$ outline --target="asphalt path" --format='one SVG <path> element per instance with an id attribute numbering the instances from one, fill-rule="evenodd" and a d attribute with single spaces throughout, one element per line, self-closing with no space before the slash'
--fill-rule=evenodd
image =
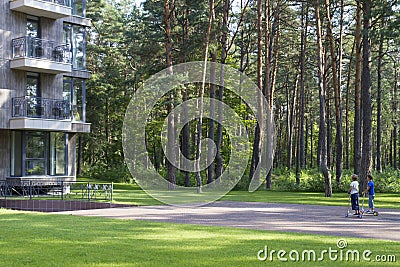
<path id="1" fill-rule="evenodd" d="M 223 226 L 253 229 L 328 235 L 367 238 L 400 241 L 400 210 L 388 209 L 379 209 L 379 216 L 365 215 L 361 219 L 351 214 L 346 219 L 347 207 L 341 206 L 329 206 L 271 203 L 249 202 L 219 201 L 207 205 L 190 207 L 177 205 L 173 206 L 162 205 L 158 206 L 143 206 L 103 209 L 58 212 L 62 214 L 70 214 L 84 216 L 95 216 L 119 219 L 127 219 L 189 224 L 216 226 Z"/>

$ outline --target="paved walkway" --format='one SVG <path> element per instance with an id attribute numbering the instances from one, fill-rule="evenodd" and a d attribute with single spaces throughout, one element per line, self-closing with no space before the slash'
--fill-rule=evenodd
<path id="1" fill-rule="evenodd" d="M 219 201 L 200 207 L 160 206 L 146 206 L 119 208 L 73 211 L 61 212 L 59 213 L 87 216 L 97 216 L 120 219 L 130 219 L 177 223 L 236 227 L 243 228 L 292 232 L 297 232 L 338 236 L 345 236 L 382 239 L 400 241 L 400 210 L 381 209 L 379 216 L 365 215 L 361 219 L 351 214 L 348 219 L 344 217 L 348 207 L 289 204 Z"/>

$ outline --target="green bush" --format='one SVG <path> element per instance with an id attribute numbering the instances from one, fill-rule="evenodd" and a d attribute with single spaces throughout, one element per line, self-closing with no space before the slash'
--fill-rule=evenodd
<path id="1" fill-rule="evenodd" d="M 298 191 L 321 192 L 325 191 L 324 178 L 321 172 L 317 169 L 312 169 L 302 170 L 300 174 L 300 184 L 296 185 L 296 179 L 295 170 L 290 170 L 286 168 L 277 168 L 273 170 L 272 181 L 272 190 L 281 191 Z M 400 192 L 400 170 L 387 169 L 381 173 L 373 173 L 376 192 L 381 193 L 396 193 Z M 335 173 L 331 171 L 333 192 L 347 192 L 349 186 L 351 182 L 351 178 L 352 170 L 344 170 L 343 173 L 341 183 L 337 185 L 335 178 Z"/>
<path id="2" fill-rule="evenodd" d="M 373 174 L 374 178 L 375 188 L 376 192 L 381 193 L 383 192 L 388 193 L 396 193 L 400 192 L 400 170 L 387 169 L 383 172 L 379 173 L 375 173 Z"/>
<path id="3" fill-rule="evenodd" d="M 91 167 L 91 168 L 84 171 L 84 175 L 89 177 L 92 178 L 107 181 L 117 182 L 124 183 L 133 183 L 133 179 L 129 172 L 129 171 L 125 165 L 125 164 L 114 166 L 109 167 L 105 166 L 98 164 L 100 165 L 95 165 Z"/>

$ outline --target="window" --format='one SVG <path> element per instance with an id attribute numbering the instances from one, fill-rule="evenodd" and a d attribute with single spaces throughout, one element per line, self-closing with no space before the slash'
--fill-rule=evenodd
<path id="1" fill-rule="evenodd" d="M 11 138 L 11 176 L 22 176 L 22 133 L 17 131 L 12 131 Z"/>
<path id="2" fill-rule="evenodd" d="M 46 170 L 46 132 L 27 132 L 25 135 L 25 158 L 24 162 L 25 168 L 25 175 L 44 175 L 47 173 Z"/>
<path id="3" fill-rule="evenodd" d="M 72 0 L 72 14 L 77 16 L 86 17 L 86 0 Z"/>
<path id="4" fill-rule="evenodd" d="M 65 175 L 66 173 L 66 147 L 67 147 L 65 135 L 64 133 L 52 132 L 50 134 L 50 175 Z"/>
<path id="5" fill-rule="evenodd" d="M 28 57 L 38 58 L 42 57 L 43 51 L 41 41 L 40 39 L 41 35 L 40 25 L 40 21 L 38 17 L 28 16 L 27 20 L 26 29 L 26 37 L 27 35 L 26 41 Z"/>
<path id="6" fill-rule="evenodd" d="M 26 36 L 34 38 L 40 38 L 41 34 L 40 27 L 40 21 L 38 17 L 30 16 L 28 16 L 27 19 L 26 32 Z"/>
<path id="7" fill-rule="evenodd" d="M 67 164 L 68 138 L 67 134 L 58 132 L 39 132 L 29 131 L 25 132 L 17 131 L 12 131 L 11 162 L 11 176 L 26 176 L 39 175 L 37 176 L 49 175 L 53 176 L 60 175 L 66 175 L 67 171 Z"/>
<path id="8" fill-rule="evenodd" d="M 40 102 L 41 100 L 39 99 L 41 95 L 39 74 L 35 73 L 27 72 L 26 87 L 26 96 L 29 96 L 26 100 L 27 110 L 27 116 L 30 117 L 40 117 L 42 113 L 41 108 Z"/>
<path id="9" fill-rule="evenodd" d="M 27 78 L 26 91 L 26 95 L 32 97 L 40 97 L 41 95 L 40 89 L 39 74 L 37 73 L 27 72 Z"/>
<path id="10" fill-rule="evenodd" d="M 85 101 L 86 103 L 86 83 L 85 79 L 75 78 L 64 76 L 64 80 L 63 95 L 64 100 L 68 100 L 70 102 L 72 115 L 73 116 L 73 120 L 78 121 L 85 121 L 86 113 L 85 115 L 86 106 Z"/>
<path id="11" fill-rule="evenodd" d="M 71 56 L 72 54 L 72 65 L 73 69 L 86 69 L 86 31 L 85 27 L 71 24 L 67 23 L 64 23 L 63 32 L 63 42 L 69 45 Z"/>

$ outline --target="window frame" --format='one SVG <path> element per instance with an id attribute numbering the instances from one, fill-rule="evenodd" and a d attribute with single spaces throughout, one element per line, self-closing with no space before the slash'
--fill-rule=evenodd
<path id="1" fill-rule="evenodd" d="M 68 174 L 69 162 L 68 154 L 69 146 L 69 137 L 68 133 L 60 132 L 51 132 L 29 131 L 11 131 L 11 150 L 10 171 L 11 177 L 18 177 L 41 176 L 50 176 L 52 177 L 65 176 Z M 57 173 L 56 169 L 53 173 L 52 167 L 52 163 L 50 162 L 53 158 L 51 156 L 51 138 L 52 134 L 63 134 L 64 148 L 64 173 Z M 44 152 L 43 158 L 27 158 L 27 139 L 30 134 L 36 135 L 42 135 L 43 138 Z M 29 174 L 27 167 L 27 161 L 33 161 L 38 160 L 42 160 L 44 163 L 44 174 Z M 19 164 L 19 166 L 15 166 L 17 161 Z"/>
<path id="2" fill-rule="evenodd" d="M 87 61 L 86 57 L 87 35 L 87 30 L 85 26 L 64 22 L 63 25 L 63 42 L 69 45 L 71 55 L 71 59 L 72 69 L 75 70 L 86 70 L 86 61 Z M 82 51 L 79 50 L 79 52 L 83 53 L 81 66 L 78 66 L 77 56 L 79 47 L 76 41 L 76 37 L 79 31 L 82 31 Z M 66 31 L 67 28 L 69 33 L 67 36 L 67 30 Z"/>
<path id="3" fill-rule="evenodd" d="M 76 121 L 86 122 L 86 79 L 67 76 L 64 76 L 63 83 L 63 93 L 65 92 L 64 89 L 66 88 L 65 85 L 68 84 L 70 89 L 69 96 L 70 105 L 72 118 L 75 122 Z M 74 102 L 76 92 L 75 91 L 76 86 L 75 86 L 78 81 L 80 82 L 82 87 L 81 90 L 81 119 L 77 119 L 75 115 Z"/>

